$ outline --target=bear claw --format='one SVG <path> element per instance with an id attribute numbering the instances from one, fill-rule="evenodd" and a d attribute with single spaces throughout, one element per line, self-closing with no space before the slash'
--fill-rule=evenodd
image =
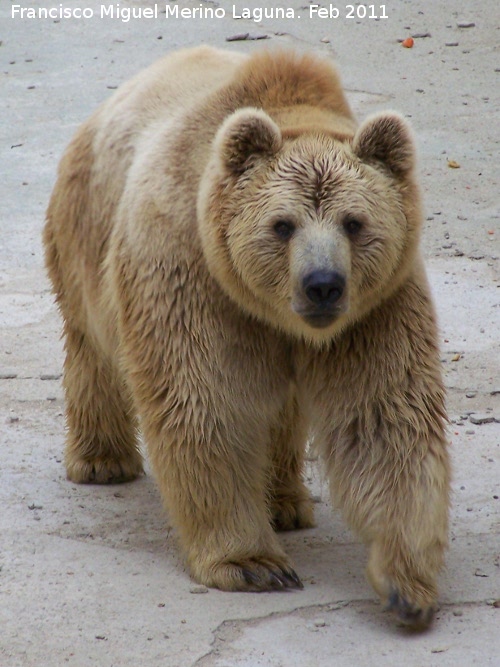
<path id="1" fill-rule="evenodd" d="M 266 578 L 259 573 L 247 568 L 242 568 L 242 572 L 244 580 L 250 586 L 251 590 L 260 591 L 269 590 L 302 589 L 303 585 L 300 579 L 294 570 L 268 570 Z"/>
<path id="2" fill-rule="evenodd" d="M 293 570 L 283 570 L 278 572 L 271 572 L 271 574 L 279 580 L 280 586 L 282 588 L 295 588 L 302 589 L 303 585 L 298 576 Z"/>
<path id="3" fill-rule="evenodd" d="M 410 603 L 395 590 L 389 598 L 386 609 L 390 611 L 394 611 L 403 625 L 414 630 L 424 630 L 429 626 L 433 619 L 435 608 L 431 606 L 423 608 L 420 608 Z"/>
<path id="4" fill-rule="evenodd" d="M 290 582 L 290 587 L 294 588 L 303 589 L 304 587 L 302 582 L 296 573 L 292 568 L 291 570 L 287 571 L 284 572 L 285 578 Z"/>

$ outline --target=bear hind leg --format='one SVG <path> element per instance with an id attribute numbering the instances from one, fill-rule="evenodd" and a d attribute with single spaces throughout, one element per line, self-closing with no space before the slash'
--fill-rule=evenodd
<path id="1" fill-rule="evenodd" d="M 66 326 L 65 335 L 66 354 L 63 383 L 66 401 L 67 439 L 65 453 L 65 462 L 68 479 L 78 483 L 118 483 L 132 480 L 143 472 L 142 456 L 138 448 L 137 427 L 131 399 L 110 363 L 99 356 L 87 339 L 85 335 Z"/>

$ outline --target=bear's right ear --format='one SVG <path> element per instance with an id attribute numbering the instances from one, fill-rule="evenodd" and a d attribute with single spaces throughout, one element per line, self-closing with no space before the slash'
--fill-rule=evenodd
<path id="1" fill-rule="evenodd" d="M 264 111 L 254 108 L 244 108 L 235 112 L 225 120 L 218 132 L 215 143 L 217 151 L 224 165 L 232 172 L 236 174 L 242 173 L 247 167 L 251 157 L 259 155 L 273 156 L 283 144 L 280 130 L 276 124 Z"/>

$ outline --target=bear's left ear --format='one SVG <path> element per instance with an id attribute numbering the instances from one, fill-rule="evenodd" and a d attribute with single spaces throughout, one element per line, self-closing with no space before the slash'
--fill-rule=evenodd
<path id="1" fill-rule="evenodd" d="M 372 160 L 381 161 L 395 176 L 404 177 L 415 167 L 415 149 L 412 132 L 408 123 L 402 116 L 393 112 L 381 112 L 366 119 L 357 130 L 353 143 L 353 149 L 357 156 L 363 160 Z"/>
<path id="2" fill-rule="evenodd" d="M 254 108 L 244 108 L 237 111 L 227 118 L 219 130 L 216 140 L 216 146 L 223 163 L 232 173 L 242 173 L 248 165 L 250 158 L 257 155 L 274 155 L 282 145 L 282 139 L 280 129 L 276 124 L 264 111 Z"/>

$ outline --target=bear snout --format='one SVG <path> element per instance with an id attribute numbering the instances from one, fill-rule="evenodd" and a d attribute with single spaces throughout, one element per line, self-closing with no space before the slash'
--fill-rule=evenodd
<path id="1" fill-rule="evenodd" d="M 329 326 L 346 308 L 346 278 L 340 272 L 325 270 L 313 270 L 302 279 L 301 293 L 293 309 L 313 328 L 323 328 Z"/>
<path id="2" fill-rule="evenodd" d="M 333 271 L 316 270 L 308 274 L 303 281 L 303 288 L 306 298 L 315 306 L 325 308 L 333 305 L 339 301 L 344 292 L 346 281 L 344 276 L 337 272 Z"/>

